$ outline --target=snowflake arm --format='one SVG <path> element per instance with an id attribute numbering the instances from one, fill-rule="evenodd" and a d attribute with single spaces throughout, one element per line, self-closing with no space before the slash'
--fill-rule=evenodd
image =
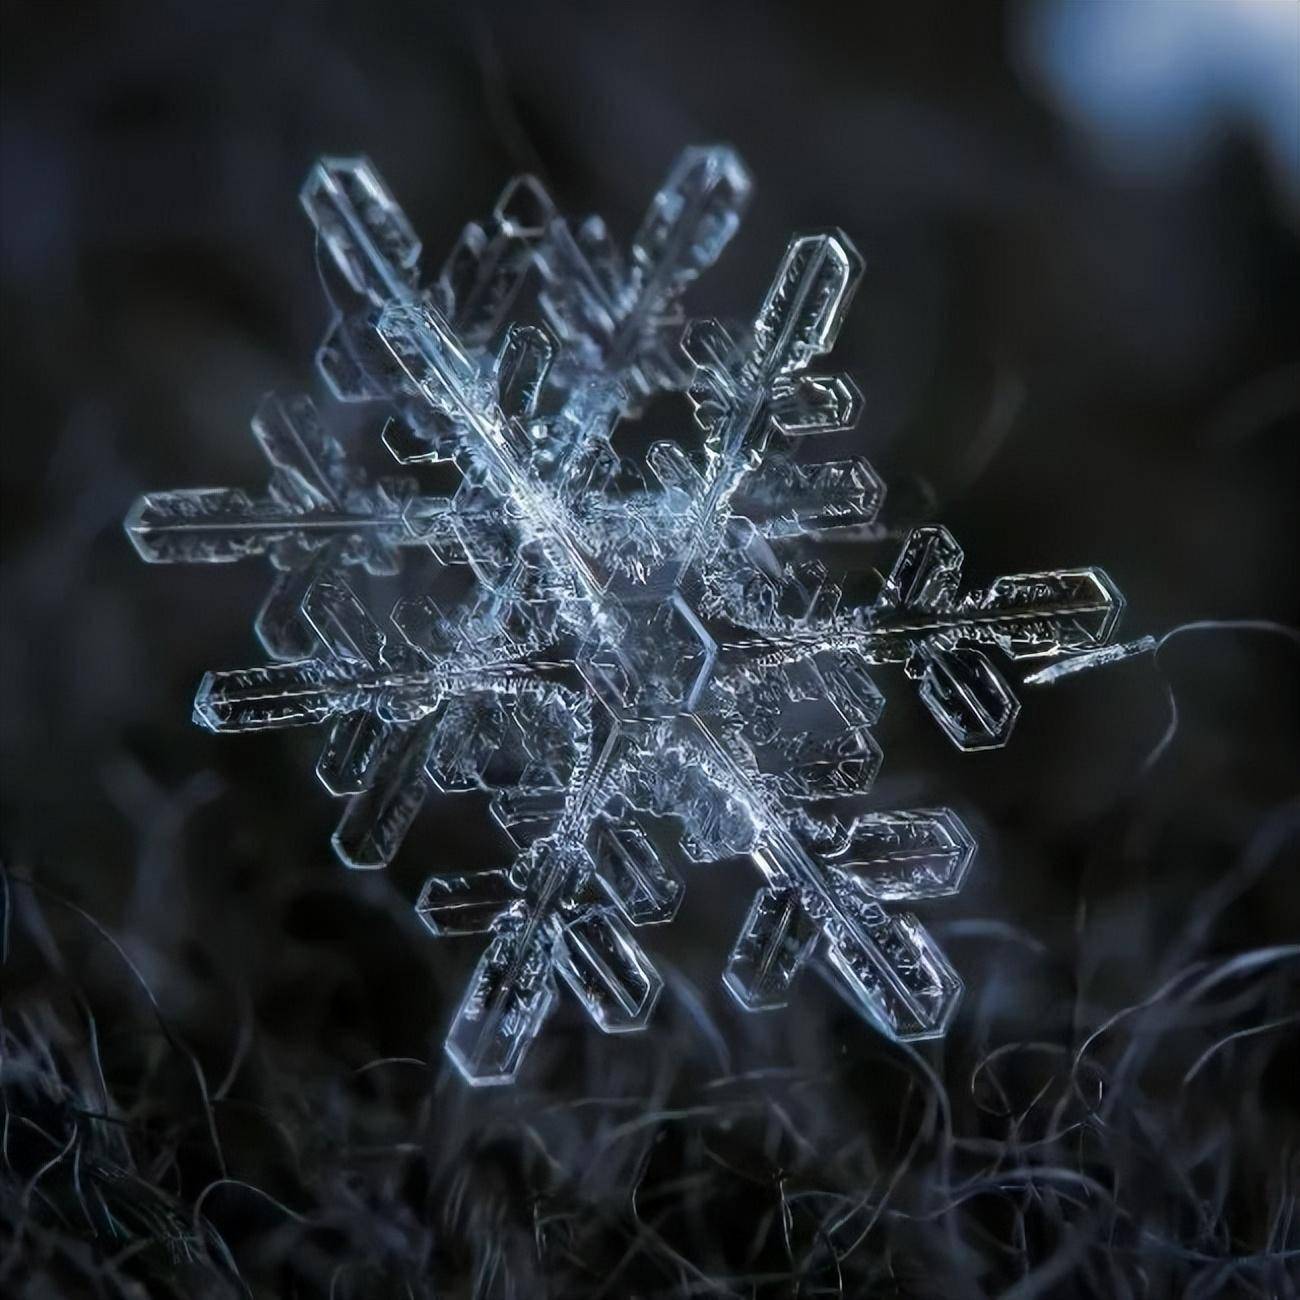
<path id="1" fill-rule="evenodd" d="M 685 149 L 650 205 L 625 264 L 600 217 L 589 217 L 574 231 L 564 219 L 553 219 L 538 249 L 538 264 L 546 283 L 540 301 L 547 318 L 575 364 L 626 388 L 634 402 L 660 389 L 682 387 L 687 376 L 679 345 L 684 320 L 677 302 L 685 288 L 716 260 L 737 229 L 751 190 L 750 177 L 735 152 L 724 145 Z"/>
<path id="2" fill-rule="evenodd" d="M 609 1034 L 644 1029 L 662 988 L 662 980 L 627 927 L 670 916 L 681 887 L 661 895 L 651 912 L 634 906 L 644 889 L 624 890 L 629 874 L 628 854 L 637 843 L 625 834 L 616 838 L 619 858 L 610 861 L 610 836 L 598 826 L 599 810 L 608 797 L 611 769 L 617 765 L 625 740 L 615 725 L 566 801 L 564 813 L 551 834 L 537 841 L 509 872 L 430 878 L 416 908 L 435 935 L 486 931 L 492 936 L 452 1022 L 447 1041 L 449 1055 L 468 1082 L 478 1085 L 512 1081 L 553 1005 L 556 975 L 569 987 L 597 1026 Z M 606 869 L 602 875 L 586 845 L 593 840 Z"/>
<path id="3" fill-rule="evenodd" d="M 370 162 L 363 158 L 324 158 L 314 167 L 301 193 L 301 202 L 342 282 L 333 320 L 317 355 L 317 367 L 336 396 L 343 401 L 383 401 L 391 414 L 382 438 L 397 461 L 409 464 L 448 459 L 456 443 L 456 427 L 440 412 L 432 412 L 405 393 L 374 331 L 379 312 L 392 303 L 414 308 L 427 302 L 454 323 L 469 354 L 481 359 L 508 317 L 532 264 L 535 246 L 553 213 L 551 199 L 532 177 L 518 177 L 505 187 L 488 223 L 467 225 L 432 286 L 422 291 L 419 281 L 421 246 L 403 212 Z"/>
<path id="4" fill-rule="evenodd" d="M 301 617 L 301 604 L 311 584 L 355 564 L 376 575 L 396 573 L 399 566 L 399 548 L 416 544 L 403 520 L 416 495 L 416 484 L 409 478 L 382 479 L 372 484 L 361 469 L 349 464 L 342 444 L 326 432 L 310 398 L 266 396 L 251 422 L 254 435 L 273 471 L 267 492 L 259 497 L 237 488 L 191 489 L 147 493 L 136 502 L 126 520 L 126 532 L 141 557 L 152 563 L 213 563 L 267 554 L 278 574 L 257 618 L 255 628 L 266 651 L 277 659 L 292 660 L 310 655 L 316 643 L 310 627 Z"/>
<path id="5" fill-rule="evenodd" d="M 320 580 L 307 592 L 302 613 L 319 640 L 318 658 L 206 675 L 195 700 L 195 719 L 210 731 L 229 732 L 330 723 L 330 732 L 316 771 L 327 791 L 349 800 L 333 841 L 337 854 L 351 868 L 387 866 L 433 782 L 443 789 L 480 775 L 505 742 L 500 730 L 514 704 L 541 681 L 541 671 L 512 645 L 482 642 L 474 653 L 434 659 L 429 628 L 437 613 L 427 602 L 400 602 L 393 615 L 399 637 L 387 636 L 348 587 Z"/>
<path id="6" fill-rule="evenodd" d="M 705 434 L 706 469 L 695 493 L 682 559 L 688 566 L 715 545 L 733 496 L 748 474 L 762 463 L 774 431 L 793 438 L 852 427 L 861 399 L 851 380 L 842 375 L 823 376 L 806 373 L 809 363 L 832 348 L 862 273 L 862 259 L 842 231 L 796 238 L 789 246 L 753 325 L 750 342 L 741 348 L 718 321 L 696 323 L 686 332 L 685 349 L 697 367 L 690 391 L 696 421 Z M 867 509 L 873 511 L 880 492 L 867 487 Z M 869 482 L 875 478 L 863 461 L 857 471 Z"/>
<path id="7" fill-rule="evenodd" d="M 1093 651 L 1110 639 L 1123 607 L 1123 598 L 1104 571 L 1095 567 L 1004 576 L 964 596 L 958 595 L 964 556 L 948 530 L 935 526 L 911 531 L 875 603 L 844 611 L 837 610 L 838 590 L 816 607 L 789 612 L 781 603 L 794 584 L 767 547 L 751 538 L 729 554 L 735 565 L 716 590 L 732 621 L 759 634 L 723 644 L 724 661 L 747 658 L 763 664 L 802 656 L 812 645 L 847 649 L 871 664 L 903 664 L 924 705 L 956 746 L 968 751 L 1005 745 L 1019 711 L 1018 700 L 983 648 L 995 648 L 1014 660 Z"/>

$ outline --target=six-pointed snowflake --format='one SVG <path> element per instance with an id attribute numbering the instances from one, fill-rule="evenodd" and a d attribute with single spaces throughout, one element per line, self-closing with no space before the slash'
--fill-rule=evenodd
<path id="1" fill-rule="evenodd" d="M 571 226 L 531 178 L 510 183 L 487 224 L 468 226 L 436 279 L 425 285 L 410 224 L 365 159 L 323 159 L 301 194 L 327 256 L 339 308 L 316 360 L 334 396 L 381 410 L 384 445 L 403 465 L 452 460 L 460 479 L 452 496 L 423 494 L 414 474 L 371 482 L 304 399 L 264 401 L 252 424 L 272 471 L 263 495 L 236 488 L 149 493 L 134 507 L 126 527 L 148 561 L 223 561 L 266 553 L 277 573 L 256 625 L 271 664 L 206 676 L 195 700 L 195 719 L 213 731 L 326 724 L 319 778 L 346 805 L 333 844 L 349 867 L 385 867 L 429 793 L 483 790 L 518 855 L 502 869 L 430 877 L 416 906 L 434 935 L 486 933 L 488 942 L 447 1036 L 448 1053 L 471 1084 L 512 1081 L 562 981 L 607 1033 L 644 1028 L 662 985 L 632 929 L 672 919 L 683 891 L 672 861 L 748 855 L 764 879 L 725 969 L 725 986 L 749 1010 L 781 1007 L 800 968 L 815 965 L 881 1033 L 907 1041 L 944 1033 L 962 984 L 918 919 L 893 905 L 956 892 L 973 856 L 973 840 L 950 810 L 868 811 L 862 806 L 881 759 L 869 731 L 884 705 L 866 667 L 900 663 L 940 727 L 963 750 L 1004 744 L 1019 705 L 988 652 L 1016 658 L 1090 652 L 1108 641 L 1123 602 L 1099 568 L 1012 575 L 961 594 L 962 550 L 943 527 L 914 528 L 872 599 L 852 602 L 807 551 L 811 540 L 870 524 L 884 489 L 865 459 L 818 460 L 816 435 L 852 428 L 860 399 L 848 377 L 823 371 L 863 267 L 850 241 L 838 230 L 792 240 L 750 325 L 738 330 L 682 314 L 682 291 L 717 258 L 736 229 L 751 185 L 739 158 L 720 147 L 686 150 L 655 199 L 625 257 L 596 217 Z M 404 598 L 382 626 L 347 584 L 349 567 L 390 574 L 410 546 L 473 569 L 474 596 L 443 610 L 430 597 Z M 634 459 L 615 454 L 610 435 L 657 393 L 686 393 L 694 422 Z"/>

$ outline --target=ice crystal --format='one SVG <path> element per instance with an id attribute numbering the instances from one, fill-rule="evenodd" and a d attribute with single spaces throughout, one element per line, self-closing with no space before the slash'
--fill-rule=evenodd
<path id="1" fill-rule="evenodd" d="M 866 668 L 899 663 L 948 739 L 967 751 L 1005 744 L 1020 706 L 989 652 L 1013 658 L 1103 654 L 1123 601 L 1099 568 L 1011 575 L 961 594 L 962 550 L 942 526 L 913 529 L 870 598 L 852 597 L 809 553 L 823 535 L 864 536 L 885 491 L 865 458 L 818 459 L 816 435 L 851 429 L 860 401 L 851 379 L 824 369 L 863 269 L 859 254 L 839 230 L 793 238 L 751 323 L 742 329 L 685 317 L 681 295 L 733 237 L 749 194 L 748 174 L 730 149 L 687 149 L 656 196 L 625 257 L 597 217 L 571 225 L 531 177 L 511 182 L 487 223 L 468 225 L 440 272 L 426 284 L 412 227 L 367 160 L 323 159 L 301 193 L 319 240 L 335 312 L 316 363 L 334 397 L 374 408 L 385 446 L 403 465 L 453 461 L 460 481 L 452 495 L 423 494 L 413 474 L 371 482 L 304 399 L 265 401 L 252 426 L 273 471 L 264 495 L 233 488 L 148 493 L 130 513 L 127 531 L 146 560 L 216 562 L 265 553 L 277 572 L 256 628 L 273 663 L 204 678 L 194 717 L 214 732 L 328 723 L 318 776 L 345 804 L 333 845 L 349 867 L 388 865 L 429 792 L 484 791 L 517 856 L 497 870 L 432 875 L 416 906 L 432 933 L 489 936 L 447 1037 L 447 1052 L 471 1084 L 512 1081 L 563 981 L 606 1033 L 644 1028 L 663 983 L 632 929 L 672 919 L 684 891 L 676 864 L 747 854 L 764 879 L 724 970 L 725 987 L 750 1011 L 781 1007 L 800 968 L 812 964 L 882 1033 L 902 1041 L 942 1035 L 960 997 L 961 981 L 916 916 L 895 906 L 957 892 L 975 851 L 971 836 L 949 809 L 882 811 L 864 806 L 882 757 L 869 732 L 885 703 Z M 403 598 L 382 625 L 347 584 L 348 568 L 392 574 L 404 547 L 430 550 L 441 565 L 469 564 L 474 594 L 443 610 L 429 593 Z M 612 432 L 661 391 L 686 395 L 694 421 L 636 458 L 615 453 Z"/>

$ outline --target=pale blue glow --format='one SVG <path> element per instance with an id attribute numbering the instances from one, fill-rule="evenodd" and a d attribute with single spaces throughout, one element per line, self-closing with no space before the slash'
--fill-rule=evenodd
<path id="1" fill-rule="evenodd" d="M 1026 62 L 1064 108 L 1095 137 L 1111 161 L 1124 168 L 1161 171 L 1186 165 L 1200 144 L 1226 125 L 1248 124 L 1267 149 L 1295 196 L 1300 197 L 1300 6 L 1292 0 L 1061 0 L 1027 8 L 1022 40 Z"/>

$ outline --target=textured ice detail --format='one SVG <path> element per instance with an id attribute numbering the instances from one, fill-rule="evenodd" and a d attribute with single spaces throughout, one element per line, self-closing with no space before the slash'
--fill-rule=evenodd
<path id="1" fill-rule="evenodd" d="M 1159 638 L 1148 635 L 1127 643 L 1107 645 L 1097 649 L 1084 651 L 1069 659 L 1058 661 L 1025 677 L 1024 682 L 1028 685 L 1047 685 L 1069 676 L 1111 663 L 1156 651 L 1159 645 Z"/>
<path id="2" fill-rule="evenodd" d="M 686 149 L 652 202 L 625 260 L 598 215 L 589 217 L 575 227 L 558 216 L 550 222 L 538 249 L 538 263 L 546 284 L 540 299 L 546 318 L 568 352 L 569 362 L 626 388 L 625 402 L 631 403 L 658 390 L 683 387 L 690 375 L 679 344 L 685 321 L 679 299 L 686 287 L 715 261 L 737 228 L 752 186 L 744 166 L 732 149 L 718 146 Z"/>
<path id="3" fill-rule="evenodd" d="M 263 400 L 252 422 L 253 434 L 272 469 L 267 491 L 257 495 L 240 488 L 186 489 L 149 493 L 137 500 L 126 521 L 127 532 L 140 555 L 151 563 L 224 562 L 265 554 L 278 572 L 255 625 L 265 650 L 277 659 L 292 659 L 309 654 L 315 642 L 300 610 L 311 585 L 346 566 L 360 565 L 376 576 L 397 572 L 400 548 L 415 543 L 402 521 L 417 489 L 413 479 L 398 476 L 370 483 L 361 468 L 349 464 L 342 442 L 325 431 L 312 401 L 306 397 L 280 399 L 272 395 Z"/>
<path id="4" fill-rule="evenodd" d="M 820 436 L 852 428 L 861 400 L 850 378 L 826 366 L 864 267 L 849 238 L 836 229 L 792 239 L 751 322 L 739 328 L 687 317 L 683 294 L 733 237 L 749 194 L 748 174 L 729 148 L 688 149 L 672 170 L 623 257 L 598 217 L 571 224 L 531 178 L 510 182 L 487 222 L 468 225 L 440 272 L 426 283 L 412 226 L 367 160 L 322 159 L 300 196 L 315 229 L 333 312 L 317 367 L 335 397 L 375 412 L 375 432 L 410 475 L 371 482 L 303 399 L 265 402 L 253 425 L 273 472 L 263 495 L 232 488 L 147 494 L 130 513 L 127 531 L 146 560 L 212 562 L 266 554 L 277 575 L 257 628 L 273 663 L 205 677 L 194 717 L 214 732 L 315 725 L 325 731 L 318 775 L 345 806 L 333 844 L 349 867 L 387 866 L 427 797 L 481 790 L 509 847 L 495 870 L 430 875 L 416 906 L 431 934 L 487 936 L 447 1037 L 447 1053 L 470 1084 L 512 1081 L 563 987 L 607 1034 L 644 1029 L 663 985 L 634 930 L 672 920 L 683 896 L 682 864 L 746 855 L 763 881 L 724 969 L 725 988 L 751 1012 L 784 1006 L 800 969 L 812 965 L 878 1031 L 902 1041 L 944 1034 L 960 998 L 960 980 L 909 905 L 958 891 L 974 856 L 974 840 L 949 809 L 874 809 L 867 798 L 883 757 L 870 732 L 885 704 L 868 668 L 899 664 L 946 736 L 967 751 L 1005 744 L 1020 706 L 994 658 L 1062 657 L 1063 669 L 1123 653 L 1108 647 L 1123 601 L 1099 568 L 1011 575 L 963 592 L 961 548 L 943 527 L 915 528 L 877 568 L 886 575 L 870 597 L 857 596 L 817 558 L 821 538 L 890 538 L 873 524 L 885 489 L 865 458 L 819 455 Z M 680 423 L 639 457 L 619 456 L 610 436 L 655 394 L 676 394 Z M 346 581 L 349 568 L 392 574 L 403 549 L 413 553 L 416 592 L 376 619 Z M 421 490 L 420 465 L 451 461 L 459 483 L 450 494 Z M 469 565 L 471 594 L 446 599 L 447 574 Z"/>
<path id="5" fill-rule="evenodd" d="M 1122 610 L 1123 600 L 1104 570 L 1094 567 L 1004 576 L 982 589 L 959 595 L 963 552 L 947 529 L 933 525 L 911 531 L 875 601 L 846 609 L 839 588 L 819 575 L 813 583 L 780 563 L 760 538 L 744 537 L 728 554 L 729 567 L 712 581 L 717 608 L 751 633 L 723 644 L 724 661 L 769 666 L 805 656 L 811 648 L 836 649 L 865 664 L 902 664 L 931 715 L 955 745 L 967 751 L 1005 744 L 1019 712 L 1019 701 L 985 650 L 994 649 L 1013 659 L 1089 654 L 1106 645 Z"/>

